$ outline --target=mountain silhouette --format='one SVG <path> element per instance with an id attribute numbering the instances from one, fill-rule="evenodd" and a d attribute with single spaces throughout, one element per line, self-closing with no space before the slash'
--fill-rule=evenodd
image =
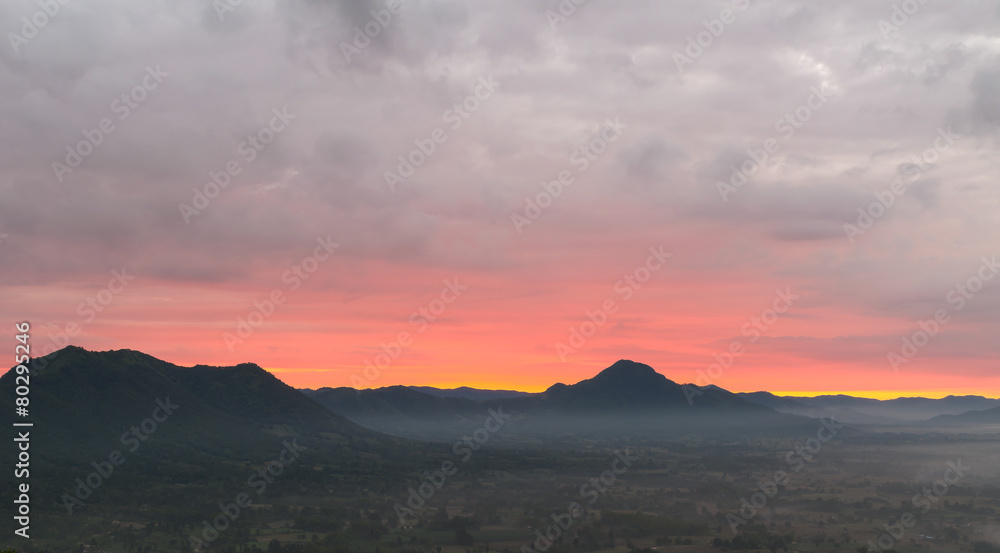
<path id="1" fill-rule="evenodd" d="M 477 400 L 486 399 L 501 399 L 519 397 L 529 397 L 537 394 L 526 392 L 507 390 L 489 390 L 473 388 L 465 386 L 449 389 L 443 389 L 426 386 L 409 386 L 410 389 L 433 396 L 451 398 L 461 398 Z"/>
<path id="2" fill-rule="evenodd" d="M 93 463 L 106 462 L 116 451 L 126 461 L 113 472 L 115 483 L 86 501 L 135 503 L 146 496 L 138 491 L 156 485 L 168 490 L 189 481 L 203 487 L 190 492 L 198 496 L 212 482 L 239 490 L 249 471 L 276 460 L 282 451 L 303 448 L 299 467 L 291 467 L 281 486 L 307 485 L 334 470 L 342 478 L 363 482 L 375 470 L 410 471 L 414 453 L 445 459 L 449 453 L 447 449 L 395 438 L 367 429 L 328 410 L 258 366 L 249 363 L 228 367 L 180 367 L 137 351 L 125 350 L 92 352 L 71 345 L 30 364 L 31 368 L 29 417 L 14 419 L 13 408 L 0 417 L 9 429 L 13 422 L 31 422 L 34 426 L 17 429 L 31 433 L 32 489 L 45 499 L 46 508 L 62 509 L 55 500 L 74 488 L 75 478 L 85 478 L 95 470 Z M 14 405 L 17 371 L 10 370 L 0 378 L 0 395 L 8 405 Z M 218 497 L 219 489 L 201 496 L 207 502 Z"/>
<path id="3" fill-rule="evenodd" d="M 936 416 L 926 422 L 932 426 L 955 426 L 959 425 L 963 426 L 976 425 L 1000 425 L 1000 407 L 996 407 L 988 410 L 974 410 L 959 414 L 949 414 Z"/>
<path id="4" fill-rule="evenodd" d="M 782 412 L 814 417 L 833 417 L 843 422 L 858 424 L 904 424 L 925 421 L 939 415 L 956 415 L 972 411 L 983 411 L 1000 406 L 1000 400 L 977 396 L 949 396 L 938 399 L 918 397 L 904 397 L 886 400 L 855 397 L 842 394 L 811 397 L 784 397 L 765 392 L 755 392 L 738 394 L 750 401 L 770 407 Z"/>
<path id="5" fill-rule="evenodd" d="M 609 410 L 624 412 L 657 411 L 665 409 L 705 411 L 710 410 L 742 410 L 760 413 L 770 410 L 744 400 L 737 395 L 714 386 L 705 387 L 683 386 L 667 378 L 648 365 L 628 360 L 620 360 L 589 379 L 571 385 L 555 384 L 543 393 L 543 398 L 550 409 L 568 411 L 580 410 L 584 411 Z"/>
<path id="6" fill-rule="evenodd" d="M 610 437 L 635 436 L 641 438 L 688 435 L 695 433 L 718 436 L 742 433 L 786 435 L 789 431 L 804 432 L 803 427 L 815 424 L 810 419 L 781 414 L 770 408 L 752 403 L 737 395 L 715 386 L 682 385 L 668 379 L 648 365 L 629 360 L 620 360 L 592 377 L 573 384 L 555 384 L 540 394 L 512 398 L 477 400 L 429 396 L 414 389 L 397 386 L 360 391 L 349 388 L 324 389 L 309 392 L 310 397 L 325 407 L 366 427 L 397 436 L 437 440 L 452 440 L 476 428 L 491 410 L 499 410 L 511 416 L 510 422 L 493 438 L 498 442 L 522 443 L 559 438 L 570 442 L 578 436 Z"/>

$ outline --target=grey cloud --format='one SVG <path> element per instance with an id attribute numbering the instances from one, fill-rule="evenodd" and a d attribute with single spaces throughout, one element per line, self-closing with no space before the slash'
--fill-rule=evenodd
<path id="1" fill-rule="evenodd" d="M 239 264 L 219 261 L 226 255 L 262 263 L 330 228 L 344 234 L 344 254 L 371 257 L 404 255 L 407 263 L 461 265 L 519 263 L 506 231 L 511 213 L 563 168 L 574 169 L 567 156 L 606 117 L 620 116 L 631 127 L 543 217 L 551 235 L 615 232 L 624 222 L 603 212 L 629 192 L 632 233 L 683 235 L 689 225 L 710 225 L 722 236 L 753 232 L 774 243 L 830 240 L 849 219 L 908 154 L 926 148 L 951 107 L 982 133 L 1000 123 L 997 67 L 983 41 L 994 25 L 974 3 L 955 13 L 926 4 L 897 41 L 882 41 L 876 23 L 887 7 L 863 2 L 754 2 L 680 75 L 671 56 L 732 2 L 640 1 L 628 6 L 590 1 L 553 30 L 544 17 L 555 1 L 411 1 L 352 63 L 345 62 L 340 46 L 386 4 L 378 1 L 243 3 L 221 20 L 205 0 L 179 2 L 166 7 L 116 0 L 72 4 L 19 54 L 0 47 L 0 118 L 0 230 L 19 246 L 0 249 L 0 261 L 19 261 L 44 282 L 96 270 L 153 247 L 162 253 L 148 271 L 172 278 L 243 278 Z M 109 103 L 133 85 L 147 65 L 161 64 L 172 75 L 63 183 L 55 182 L 50 164 L 109 112 Z M 747 157 L 744 150 L 775 134 L 774 121 L 806 100 L 810 87 L 824 82 L 838 95 L 774 154 L 769 167 L 723 203 L 714 186 Z M 189 226 L 180 218 L 176 207 L 236 155 L 237 144 L 265 124 L 270 110 L 287 104 L 299 117 Z M 966 167 L 940 161 L 931 179 L 911 187 L 912 207 L 934 208 L 941 221 L 978 207 L 952 195 L 951 186 L 983 185 L 966 179 L 986 162 L 965 158 Z M 395 195 L 384 185 L 383 172 L 437 126 L 448 130 L 448 140 Z M 442 121 L 442 113 L 491 72 L 505 84 L 456 131 Z M 487 255 L 441 246 L 441 235 L 475 233 L 490 250 Z M 3 20 L 15 22 L 38 7 L 26 0 L 3 5 Z M 881 236 L 907 233 L 903 218 L 890 213 Z M 929 48 L 917 44 L 921 32 L 947 37 Z M 190 265 L 185 271 L 169 268 L 171 258 Z"/>
<path id="2" fill-rule="evenodd" d="M 623 149 L 619 156 L 629 177 L 646 180 L 661 181 L 667 177 L 671 168 L 679 161 L 686 157 L 681 147 L 658 136 L 649 136 Z"/>

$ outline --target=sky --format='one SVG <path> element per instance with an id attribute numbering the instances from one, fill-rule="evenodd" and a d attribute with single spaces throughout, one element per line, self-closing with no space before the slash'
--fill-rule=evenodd
<path id="1" fill-rule="evenodd" d="M 15 349 L 15 323 L 29 321 L 32 355 L 42 355 L 70 343 L 93 350 L 134 349 L 179 365 L 257 363 L 294 387 L 468 386 L 532 391 L 589 378 L 620 358 L 644 362 L 674 381 L 809 395 L 841 392 L 880 397 L 962 394 L 1000 396 L 1000 228 L 998 192 L 1000 109 L 1000 10 L 995 2 L 733 1 L 408 0 L 403 3 L 359 0 L 69 1 L 42 6 L 33 0 L 0 3 L 0 309 L 7 326 L 2 341 Z"/>

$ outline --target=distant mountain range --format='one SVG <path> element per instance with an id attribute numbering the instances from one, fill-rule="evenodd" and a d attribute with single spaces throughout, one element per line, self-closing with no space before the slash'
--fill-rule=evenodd
<path id="1" fill-rule="evenodd" d="M 330 411 L 371 429 L 397 436 L 444 440 L 463 435 L 482 423 L 489 408 L 503 407 L 508 400 L 474 400 L 463 398 L 448 398 L 429 395 L 405 386 L 392 386 L 378 389 L 358 390 L 346 387 L 336 388 L 323 388 L 311 393 L 309 397 Z"/>
<path id="2" fill-rule="evenodd" d="M 369 428 L 399 436 L 437 440 L 453 439 L 481 425 L 486 413 L 495 410 L 511 415 L 510 421 L 494 439 L 499 442 L 517 442 L 557 438 L 571 440 L 581 437 L 654 438 L 678 438 L 697 434 L 711 437 L 802 433 L 803 427 L 816 425 L 810 419 L 780 413 L 717 387 L 686 387 L 671 381 L 647 365 L 622 359 L 592 378 L 571 385 L 555 384 L 542 393 L 505 397 L 506 392 L 491 393 L 480 390 L 457 397 L 430 395 L 417 389 L 399 386 L 375 389 L 327 388 L 309 392 L 310 397 L 331 411 Z M 469 395 L 487 399 L 471 399 Z"/>
<path id="3" fill-rule="evenodd" d="M 489 435 L 492 444 L 578 444 L 580 439 L 657 440 L 697 437 L 701 439 L 741 439 L 751 437 L 802 437 L 815 431 L 817 417 L 832 417 L 849 424 L 911 423 L 934 418 L 927 426 L 998 423 L 1000 400 L 971 396 L 939 399 L 911 398 L 883 401 L 845 396 L 781 397 L 765 392 L 735 394 L 715 386 L 699 387 L 675 383 L 645 364 L 622 359 L 589 379 L 572 384 L 557 383 L 538 394 L 500 390 L 452 389 L 394 386 L 376 389 L 331 388 L 294 390 L 257 365 L 179 367 L 133 350 L 92 352 L 71 346 L 51 355 L 44 369 L 32 373 L 31 416 L 42 462 L 74 464 L 122 448 L 122 433 L 148 419 L 159 404 L 168 400 L 179 407 L 157 426 L 155 437 L 141 442 L 137 453 L 162 469 L 212 472 L 212 466 L 256 462 L 280 450 L 284 441 L 294 438 L 329 462 L 351 463 L 351 459 L 375 459 L 387 465 L 402 463 L 418 449 L 430 455 L 448 454 L 447 445 L 481 428 L 490 419 L 504 423 Z M 0 394 L 13 405 L 15 376 L 12 370 L 0 378 Z M 406 439 L 446 442 L 433 447 Z M 5 411 L 0 422 L 14 422 L 12 413 Z"/>
<path id="4" fill-rule="evenodd" d="M 957 415 L 968 412 L 983 411 L 1000 407 L 1000 399 L 992 399 L 980 396 L 953 396 L 937 399 L 910 397 L 887 400 L 880 400 L 841 395 L 826 395 L 811 397 L 777 396 L 768 392 L 739 393 L 749 401 L 770 407 L 778 411 L 812 417 L 832 417 L 849 424 L 873 424 L 877 425 L 910 423 L 924 421 L 943 415 Z"/>
<path id="5" fill-rule="evenodd" d="M 508 390 L 494 390 L 473 388 L 464 386 L 456 388 L 447 389 L 425 386 L 406 386 L 406 388 L 428 395 L 436 397 L 449 398 L 459 398 L 475 400 L 494 399 L 502 399 L 518 397 L 529 397 L 539 394 L 527 392 Z M 318 389 L 300 389 L 300 391 L 311 397 L 322 392 L 334 389 L 326 387 Z"/>
<path id="6" fill-rule="evenodd" d="M 422 386 L 410 386 L 409 388 L 428 395 L 447 398 L 461 398 L 477 400 L 484 399 L 501 399 L 519 397 L 530 397 L 538 394 L 526 392 L 506 390 L 489 390 L 472 388 L 464 386 L 458 388 L 448 389 L 444 389 Z"/>
<path id="7" fill-rule="evenodd" d="M 801 424 L 802 418 L 775 416 L 780 414 L 811 418 L 833 418 L 844 423 L 860 425 L 906 425 L 920 422 L 932 426 L 943 424 L 938 420 L 928 422 L 935 417 L 967 413 L 969 423 L 992 422 L 989 413 L 979 416 L 972 414 L 1000 406 L 1000 400 L 976 396 L 950 396 L 942 399 L 910 398 L 879 400 L 848 396 L 786 397 L 764 392 L 734 394 L 716 386 L 679 385 L 647 365 L 623 359 L 591 378 L 571 385 L 555 384 L 540 394 L 462 388 L 454 390 L 398 386 L 376 389 L 328 388 L 311 392 L 311 397 L 325 407 L 366 427 L 395 435 L 428 439 L 446 439 L 475 425 L 485 409 L 501 407 L 516 415 L 509 434 L 521 439 L 528 436 L 630 433 L 646 436 L 669 437 L 706 431 L 713 436 L 727 433 L 756 432 L 781 435 Z"/>
<path id="8" fill-rule="evenodd" d="M 479 476 L 520 469 L 549 473 L 577 470 L 588 456 L 605 464 L 605 452 L 626 447 L 693 448 L 713 443 L 729 450 L 758 439 L 777 440 L 791 447 L 831 426 L 812 417 L 833 416 L 845 424 L 894 421 L 935 432 L 994 432 L 1000 421 L 998 401 L 980 397 L 916 398 L 882 401 L 842 396 L 784 398 L 767 393 L 736 394 L 715 386 L 700 387 L 675 383 L 645 364 L 622 359 L 588 379 L 572 384 L 557 383 L 538 394 L 465 388 L 446 390 L 393 386 L 377 389 L 329 388 L 296 391 L 257 365 L 181 367 L 133 350 L 93 352 L 71 346 L 47 356 L 44 363 L 31 363 L 29 416 L 17 418 L 13 408 L 0 410 L 0 425 L 29 421 L 32 512 L 56 518 L 85 535 L 86 519 L 69 513 L 85 512 L 108 521 L 128 520 L 136 513 L 194 524 L 218 515 L 221 503 L 253 490 L 254 502 L 263 505 L 319 494 L 357 508 L 358 497 L 407 497 L 406 490 L 445 462 L 462 465 L 463 477 L 474 483 Z M 0 375 L 0 402 L 15 406 L 16 370 Z M 16 497 L 14 478 L 0 479 L 0 496 Z M 863 428 L 837 428 L 840 439 L 865 434 Z M 477 450 L 475 463 L 463 465 Z"/>
<path id="9" fill-rule="evenodd" d="M 482 426 L 492 413 L 503 413 L 505 424 L 493 442 L 548 443 L 556 437 L 570 442 L 582 436 L 642 439 L 698 435 L 725 436 L 797 433 L 814 424 L 807 418 L 781 413 L 716 387 L 687 388 L 664 377 L 650 366 L 623 359 L 591 378 L 574 384 L 555 384 L 541 394 L 470 389 L 430 390 L 397 386 L 371 390 L 328 388 L 302 391 L 291 388 L 257 365 L 180 367 L 133 350 L 93 352 L 72 346 L 48 356 L 45 368 L 32 374 L 31 416 L 40 442 L 46 444 L 42 456 L 54 462 L 78 460 L 81 455 L 97 455 L 119 446 L 121 433 L 149 418 L 157 400 L 169 400 L 180 407 L 158 427 L 155 438 L 143 442 L 139 453 L 164 459 L 188 458 L 209 464 L 243 462 L 281 449 L 281 442 L 293 436 L 308 447 L 344 456 L 349 450 L 388 459 L 410 446 L 389 436 L 452 442 Z M 15 375 L 11 370 L 0 379 L 0 394 L 13 404 Z"/>
<path id="10" fill-rule="evenodd" d="M 1000 407 L 996 407 L 988 410 L 979 410 L 971 411 L 959 414 L 950 414 L 942 415 L 932 418 L 928 423 L 933 426 L 958 426 L 981 425 L 1000 425 Z"/>

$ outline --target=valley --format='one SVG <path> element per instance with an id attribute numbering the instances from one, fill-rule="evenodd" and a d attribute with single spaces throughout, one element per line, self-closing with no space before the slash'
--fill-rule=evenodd
<path id="1" fill-rule="evenodd" d="M 133 351 L 93 352 L 71 347 L 59 352 L 34 378 L 31 551 L 133 553 L 209 551 L 287 553 L 488 553 L 704 551 L 996 551 L 1000 502 L 1000 435 L 991 431 L 995 408 L 948 416 L 932 414 L 955 409 L 953 399 L 907 402 L 911 420 L 920 407 L 933 416 L 895 426 L 864 425 L 774 411 L 807 409 L 798 399 L 731 393 L 715 386 L 698 388 L 704 395 L 689 405 L 682 387 L 638 362 L 620 361 L 591 378 L 572 385 L 556 384 L 543 394 L 507 396 L 471 390 L 433 395 L 408 388 L 293 390 L 256 366 L 181 368 Z M 958 402 L 988 408 L 992 400 L 965 398 Z M 13 395 L 10 373 L 1 379 L 3 394 Z M 937 424 L 941 418 L 960 417 L 962 426 Z M 868 410 L 900 409 L 865 400 Z M 156 429 L 139 421 L 158 420 Z M 4 496 L 15 493 L 5 482 Z"/>

